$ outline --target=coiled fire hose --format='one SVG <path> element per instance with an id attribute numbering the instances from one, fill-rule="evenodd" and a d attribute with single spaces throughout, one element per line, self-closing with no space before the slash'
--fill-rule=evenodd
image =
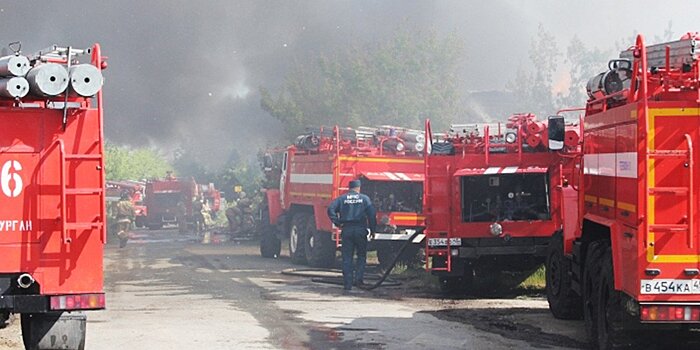
<path id="1" fill-rule="evenodd" d="M 366 277 L 372 280 L 377 279 L 376 282 L 357 287 L 369 291 L 377 288 L 382 285 L 389 286 L 397 286 L 402 283 L 388 279 L 388 277 L 404 252 L 412 242 L 420 233 L 420 231 L 416 231 L 405 242 L 394 256 L 388 268 L 380 275 L 370 274 Z M 342 271 L 335 269 L 316 269 L 312 268 L 298 269 L 293 268 L 283 270 L 281 273 L 285 275 L 289 275 L 305 277 L 311 277 L 312 282 L 337 285 L 343 285 L 343 281 L 342 276 L 321 276 L 321 274 L 335 274 L 342 273 Z"/>

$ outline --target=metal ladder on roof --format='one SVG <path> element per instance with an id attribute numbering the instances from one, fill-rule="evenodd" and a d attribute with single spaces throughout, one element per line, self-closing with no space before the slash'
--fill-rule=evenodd
<path id="1" fill-rule="evenodd" d="M 94 188 L 80 187 L 68 187 L 67 180 L 67 169 L 72 162 L 82 162 L 86 161 L 93 162 L 97 162 L 101 167 L 102 159 L 102 155 L 98 154 L 66 154 L 63 140 L 55 140 L 55 145 L 58 147 L 60 159 L 60 195 L 61 235 L 63 243 L 67 244 L 71 243 L 69 232 L 85 230 L 102 229 L 104 220 L 99 220 L 96 222 L 89 222 L 69 221 L 67 213 L 67 198 L 71 196 L 86 196 L 95 195 L 100 196 L 100 217 L 104 214 L 104 200 L 102 200 L 103 188 L 99 187 Z M 101 237 L 103 244 L 105 240 L 104 230 L 102 230 Z M 100 170 L 100 183 L 104 183 L 102 172 Z"/>
<path id="2" fill-rule="evenodd" d="M 694 224 L 693 215 L 694 211 L 693 198 L 694 189 L 693 188 L 694 169 L 693 158 L 693 144 L 690 134 L 684 134 L 684 140 L 687 148 L 684 150 L 660 150 L 650 149 L 647 145 L 646 160 L 648 165 L 650 161 L 661 159 L 681 159 L 685 161 L 689 170 L 687 185 L 678 187 L 658 187 L 654 176 L 653 184 L 648 178 L 645 182 L 647 195 L 656 197 L 661 196 L 686 196 L 687 205 L 684 217 L 686 223 L 678 224 L 659 224 L 647 219 L 646 224 L 647 234 L 650 232 L 687 232 L 687 246 L 692 249 L 695 243 L 693 238 L 694 234 Z M 651 210 L 647 204 L 647 218 L 654 217 L 655 222 L 656 215 L 652 215 L 651 211 L 655 211 L 655 207 Z M 653 247 L 654 243 L 647 238 L 649 247 Z"/>

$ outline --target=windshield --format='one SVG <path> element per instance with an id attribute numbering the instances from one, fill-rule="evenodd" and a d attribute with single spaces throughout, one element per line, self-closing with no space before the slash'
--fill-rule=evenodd
<path id="1" fill-rule="evenodd" d="M 462 214 L 463 222 L 491 222 L 507 220 L 515 221 L 538 220 L 550 220 L 548 175 L 543 173 L 535 174 L 507 174 L 472 176 L 463 176 L 461 180 L 462 204 Z"/>

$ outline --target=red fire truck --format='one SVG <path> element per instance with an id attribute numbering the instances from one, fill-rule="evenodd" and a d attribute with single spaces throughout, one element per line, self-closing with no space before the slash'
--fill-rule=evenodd
<path id="1" fill-rule="evenodd" d="M 162 228 L 166 224 L 178 224 L 177 219 L 182 206 L 184 206 L 185 212 L 185 218 L 187 223 L 193 222 L 193 200 L 198 194 L 198 188 L 196 182 L 191 178 L 177 178 L 169 174 L 163 179 L 157 179 L 149 180 L 146 184 L 146 189 L 145 202 L 147 209 L 147 216 L 146 223 L 149 229 L 154 230 Z"/>
<path id="2" fill-rule="evenodd" d="M 591 79 L 587 87 L 589 96 L 584 123 L 582 166 L 579 175 L 582 180 L 574 226 L 566 226 L 563 234 L 552 241 L 547 267 L 547 294 L 552 313 L 558 318 L 575 318 L 583 315 L 588 335 L 602 350 L 628 344 L 639 338 L 640 331 L 661 330 L 688 330 L 700 323 L 700 230 L 697 225 L 699 176 L 696 171 L 700 158 L 697 146 L 700 141 L 700 34 L 690 33 L 679 40 L 646 47 L 642 36 L 638 36 L 634 46 L 609 63 L 609 70 Z"/>
<path id="3" fill-rule="evenodd" d="M 426 147 L 431 147 L 425 162 L 424 203 L 423 207 L 426 218 L 426 255 L 431 262 L 426 267 L 440 278 L 441 287 L 447 292 L 475 291 L 477 284 L 483 287 L 496 280 L 489 278 L 502 270 L 531 271 L 542 263 L 551 236 L 560 231 L 564 221 L 562 203 L 565 197 L 575 196 L 575 190 L 564 185 L 570 181 L 579 138 L 576 127 L 570 126 L 566 133 L 566 145 L 560 153 L 548 150 L 547 123 L 537 120 L 533 114 L 515 114 L 505 124 L 467 125 L 453 125 L 449 133 L 439 139 L 432 134 L 430 121 L 426 121 Z"/>
<path id="4" fill-rule="evenodd" d="M 299 136 L 294 145 L 288 147 L 281 158 L 279 170 L 279 186 L 266 189 L 268 215 L 270 223 L 279 227 L 277 233 L 264 232 L 261 238 L 261 254 L 269 258 L 280 253 L 280 239 L 288 237 L 290 256 L 295 263 L 307 263 L 313 266 L 329 266 L 333 264 L 336 250 L 340 243 L 339 230 L 334 227 L 328 218 L 326 212 L 331 200 L 347 190 L 348 182 L 354 179 L 362 179 L 362 191 L 371 198 L 378 212 L 378 221 L 384 229 L 370 244 L 370 249 L 378 249 L 380 258 L 385 262 L 392 257 L 391 253 L 413 233 L 422 229 L 424 219 L 421 213 L 422 196 L 424 135 L 420 131 L 385 126 L 377 128 L 317 128 L 304 135 Z M 264 166 L 274 172 L 270 155 Z M 417 253 L 417 243 L 412 253 Z"/>
<path id="5" fill-rule="evenodd" d="M 103 153 L 102 69 L 106 68 L 106 62 L 101 55 L 99 44 L 87 49 L 53 46 L 30 56 L 23 56 L 15 46 L 16 54 L 0 58 L 0 118 L 3 124 L 0 131 L 0 315 L 20 313 L 23 342 L 27 349 L 84 349 L 86 318 L 82 310 L 105 309 L 105 298 L 103 288 L 103 247 L 106 241 L 105 214 L 105 178 Z"/>
<path id="6" fill-rule="evenodd" d="M 145 183 L 134 181 L 107 181 L 106 186 L 106 200 L 109 205 L 120 200 L 122 193 L 126 191 L 129 195 L 135 211 L 135 225 L 138 227 L 146 227 L 147 208 L 144 202 Z"/>

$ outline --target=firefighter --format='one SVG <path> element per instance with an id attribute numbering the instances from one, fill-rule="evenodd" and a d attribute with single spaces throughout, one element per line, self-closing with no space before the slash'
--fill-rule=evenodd
<path id="1" fill-rule="evenodd" d="M 186 204 L 187 198 L 184 194 L 178 202 L 177 207 L 177 220 L 179 233 L 183 234 L 187 232 L 187 208 Z"/>
<path id="2" fill-rule="evenodd" d="M 135 211 L 128 192 L 125 191 L 121 193 L 121 197 L 116 207 L 116 214 L 117 224 L 118 230 L 117 235 L 120 241 L 120 249 L 125 247 L 129 237 L 129 230 L 131 226 L 131 223 L 135 216 Z"/>
<path id="3" fill-rule="evenodd" d="M 363 281 L 368 240 L 368 233 L 372 238 L 377 227 L 376 216 L 376 211 L 369 197 L 360 193 L 361 183 L 358 179 L 349 182 L 349 191 L 334 200 L 330 205 L 327 213 L 330 219 L 336 226 L 341 228 L 342 252 L 342 268 L 345 292 L 349 292 L 354 284 L 360 287 L 364 285 Z M 352 264 L 355 253 L 357 257 L 356 263 Z"/>
<path id="4" fill-rule="evenodd" d="M 205 224 L 204 223 L 203 208 L 204 210 L 204 202 L 202 197 L 200 196 L 194 198 L 193 205 L 193 213 L 195 224 L 195 229 L 196 233 L 200 233 L 204 228 Z"/>

